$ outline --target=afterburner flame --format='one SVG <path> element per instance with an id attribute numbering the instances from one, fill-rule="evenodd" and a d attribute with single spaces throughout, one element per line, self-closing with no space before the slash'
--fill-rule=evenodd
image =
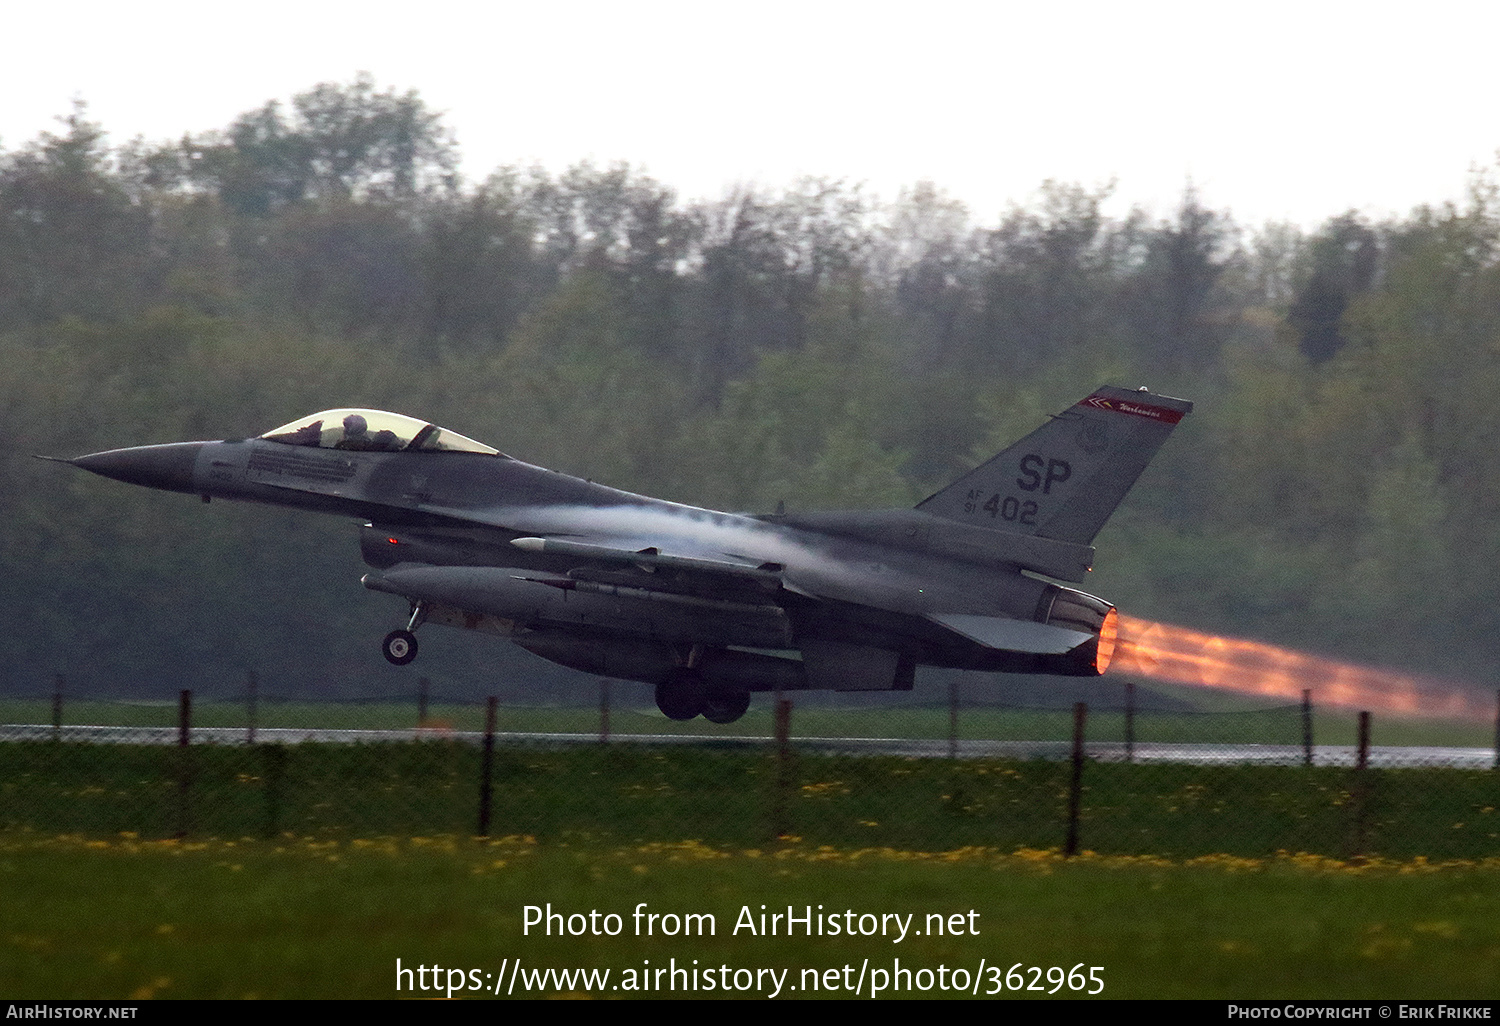
<path id="1" fill-rule="evenodd" d="M 1113 659 L 1119 635 L 1119 616 L 1116 609 L 1111 608 L 1106 615 L 1101 626 L 1096 650 L 1095 665 L 1097 672 L 1101 675 L 1107 671 Z"/>
<path id="2" fill-rule="evenodd" d="M 1254 641 L 1217 636 L 1181 627 L 1121 615 L 1113 664 L 1115 671 L 1175 683 L 1223 689 L 1300 702 L 1305 689 L 1311 689 L 1314 703 L 1409 715 L 1485 719 L 1494 715 L 1494 706 L 1471 695 L 1397 672 L 1338 662 Z"/>

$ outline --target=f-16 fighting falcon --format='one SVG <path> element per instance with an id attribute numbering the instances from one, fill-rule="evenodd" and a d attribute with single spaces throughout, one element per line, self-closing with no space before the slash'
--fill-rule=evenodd
<path id="1" fill-rule="evenodd" d="M 385 658 L 400 666 L 416 658 L 418 628 L 433 624 L 494 633 L 546 659 L 587 673 L 653 683 L 659 709 L 670 718 L 733 722 L 748 710 L 751 692 L 781 690 L 885 691 L 911 689 L 916 666 L 1069 675 L 1102 675 L 1116 646 L 1116 610 L 1108 602 L 1055 582 L 1082 582 L 1093 565 L 1093 539 L 1192 403 L 1106 385 L 912 509 L 750 515 L 722 513 L 634 494 L 530 465 L 432 423 L 372 409 L 338 409 L 307 416 L 255 438 L 151 445 L 94 453 L 65 462 L 119 481 L 210 498 L 245 500 L 358 518 L 368 588 L 408 599 L 410 614 L 382 642 Z"/>

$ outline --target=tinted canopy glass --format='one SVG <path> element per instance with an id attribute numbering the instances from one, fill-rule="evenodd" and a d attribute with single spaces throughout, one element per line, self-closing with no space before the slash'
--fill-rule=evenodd
<path id="1" fill-rule="evenodd" d="M 335 409 L 304 417 L 262 435 L 263 439 L 287 444 L 355 451 L 391 451 L 464 452 L 499 455 L 498 451 L 464 436 L 414 418 L 382 411 L 365 409 Z"/>

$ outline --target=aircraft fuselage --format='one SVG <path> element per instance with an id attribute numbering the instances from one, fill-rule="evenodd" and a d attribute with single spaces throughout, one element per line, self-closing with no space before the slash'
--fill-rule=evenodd
<path id="1" fill-rule="evenodd" d="M 106 451 L 66 461 L 94 473 L 155 488 L 359 518 L 368 589 L 400 595 L 412 604 L 407 627 L 387 635 L 384 652 L 400 665 L 416 657 L 415 629 L 428 622 L 495 633 L 553 661 L 595 673 L 654 682 L 662 711 L 679 719 L 702 713 L 724 723 L 744 712 L 750 691 L 780 689 L 888 690 L 910 688 L 915 665 L 1065 674 L 1102 674 L 1114 649 L 1114 607 L 1054 580 L 1081 581 L 1092 566 L 1092 538 L 1191 403 L 1104 387 L 1022 441 L 911 510 L 755 516 L 718 512 L 631 493 L 525 463 L 431 424 L 375 410 L 331 410 L 251 439 L 178 443 Z"/>

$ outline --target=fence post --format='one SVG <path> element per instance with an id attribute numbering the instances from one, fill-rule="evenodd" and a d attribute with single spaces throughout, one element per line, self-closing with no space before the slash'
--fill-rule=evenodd
<path id="1" fill-rule="evenodd" d="M 246 743 L 253 746 L 256 740 L 258 687 L 258 678 L 255 670 L 251 669 L 247 671 L 247 732 Z"/>
<path id="2" fill-rule="evenodd" d="M 1086 703 L 1080 702 L 1074 706 L 1074 723 L 1072 753 L 1072 768 L 1069 795 L 1068 824 L 1064 855 L 1071 857 L 1078 852 L 1078 824 L 1081 802 L 1081 784 L 1084 756 L 1084 739 L 1087 710 Z"/>
<path id="3" fill-rule="evenodd" d="M 1133 763 L 1134 734 L 1135 694 L 1135 685 L 1133 680 L 1127 679 L 1125 683 L 1125 755 L 1127 763 Z"/>
<path id="4" fill-rule="evenodd" d="M 609 742 L 610 728 L 610 682 L 608 677 L 600 678 L 600 718 L 599 741 L 603 744 Z"/>
<path id="5" fill-rule="evenodd" d="M 957 759 L 958 712 L 959 698 L 957 677 L 950 677 L 949 686 L 949 747 L 948 756 L 950 760 Z"/>
<path id="6" fill-rule="evenodd" d="M 191 691 L 184 688 L 180 693 L 178 725 L 179 799 L 177 838 L 186 837 L 189 831 L 190 813 L 190 780 L 191 776 L 190 747 Z"/>
<path id="7" fill-rule="evenodd" d="M 1304 759 L 1304 765 L 1310 768 L 1313 764 L 1313 734 L 1311 689 L 1303 689 L 1302 714 Z"/>
<path id="8" fill-rule="evenodd" d="M 63 698 L 64 678 L 61 673 L 55 676 L 52 704 L 53 741 L 60 741 L 63 712 Z"/>
<path id="9" fill-rule="evenodd" d="M 1497 707 L 1495 733 L 1495 755 L 1494 768 L 1500 771 L 1500 691 L 1497 691 Z"/>
<path id="10" fill-rule="evenodd" d="M 789 793 L 791 785 L 790 747 L 789 743 L 792 702 L 777 690 L 774 709 L 774 726 L 776 742 L 776 759 L 775 790 L 772 813 L 772 832 L 774 837 L 783 838 L 790 835 L 789 810 Z"/>
<path id="11" fill-rule="evenodd" d="M 1351 858 L 1360 861 L 1365 853 L 1367 812 L 1370 787 L 1368 764 L 1371 714 L 1367 711 L 1360 711 L 1358 723 L 1358 741 L 1357 758 L 1351 797 L 1354 819 Z"/>
<path id="12" fill-rule="evenodd" d="M 497 697 L 491 695 L 487 700 L 481 764 L 480 799 L 478 822 L 478 836 L 489 837 L 492 801 L 492 774 Z"/>
<path id="13" fill-rule="evenodd" d="M 180 692 L 178 726 L 178 747 L 187 748 L 190 742 L 191 698 L 191 690 L 184 689 Z"/>

